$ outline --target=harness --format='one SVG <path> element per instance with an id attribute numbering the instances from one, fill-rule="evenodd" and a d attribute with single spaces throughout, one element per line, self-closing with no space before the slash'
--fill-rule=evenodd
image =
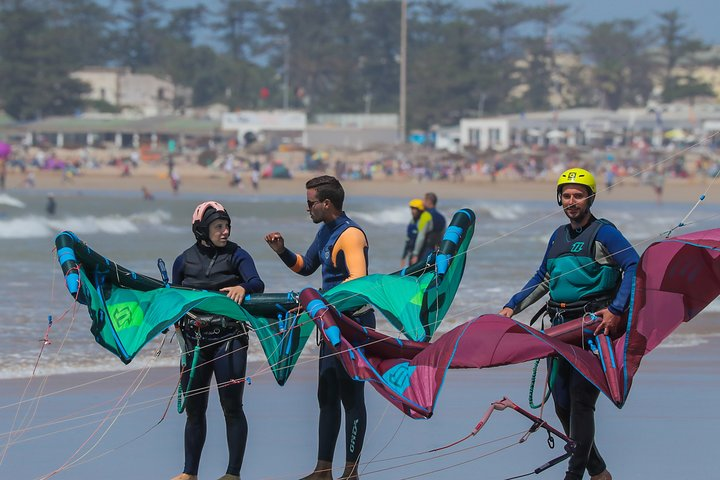
<path id="1" fill-rule="evenodd" d="M 249 330 L 246 322 L 239 322 L 222 315 L 211 314 L 202 312 L 190 311 L 178 322 L 178 326 L 186 333 L 192 334 L 199 333 L 203 339 L 211 336 L 215 336 L 226 333 L 248 333 Z"/>
<path id="2" fill-rule="evenodd" d="M 590 314 L 607 307 L 613 300 L 614 296 L 605 295 L 592 299 L 585 299 L 574 302 L 564 303 L 566 302 L 556 302 L 549 299 L 545 305 L 546 312 L 550 319 L 553 326 L 558 325 L 577 318 L 584 317 Z"/>
<path id="3" fill-rule="evenodd" d="M 179 414 L 184 412 L 187 393 L 191 391 L 196 368 L 199 360 L 202 340 L 221 340 L 227 337 L 225 350 L 229 349 L 229 341 L 239 336 L 248 336 L 249 328 L 246 322 L 235 321 L 224 316 L 190 311 L 177 324 L 183 333 L 178 336 L 181 349 L 181 364 L 183 372 L 187 366 L 187 359 L 189 355 L 189 347 L 187 339 L 191 338 L 195 339 L 189 373 L 189 378 L 185 391 L 178 382 L 177 393 L 177 410 Z"/>

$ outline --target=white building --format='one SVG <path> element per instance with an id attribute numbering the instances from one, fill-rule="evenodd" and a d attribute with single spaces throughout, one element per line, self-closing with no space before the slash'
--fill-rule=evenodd
<path id="1" fill-rule="evenodd" d="M 461 119 L 460 124 L 460 147 L 481 150 L 504 150 L 514 146 L 541 145 L 569 145 L 618 146 L 640 141 L 658 147 L 670 141 L 669 131 L 677 138 L 680 131 L 683 138 L 699 140 L 716 129 L 720 121 L 720 104 L 703 104 L 699 105 L 671 104 L 667 105 L 657 105 L 652 108 L 630 108 L 614 111 L 598 109 L 575 109 L 481 118 Z"/>
<path id="2" fill-rule="evenodd" d="M 173 114 L 180 107 L 191 104 L 192 89 L 174 84 L 169 78 L 162 78 L 147 74 L 136 74 L 131 72 L 129 68 L 88 67 L 71 73 L 70 76 L 89 85 L 92 90 L 83 97 L 88 100 L 104 101 L 125 111 L 138 114 L 146 117 Z"/>
<path id="3" fill-rule="evenodd" d="M 304 111 L 284 110 L 274 110 L 272 111 L 248 111 L 232 112 L 223 114 L 221 120 L 221 130 L 226 131 L 233 131 L 237 132 L 238 141 L 242 143 L 246 134 L 251 133 L 261 140 L 279 144 L 284 143 L 292 143 L 305 145 L 304 134 L 307 127 L 307 115 Z"/>
<path id="4" fill-rule="evenodd" d="M 462 147 L 470 146 L 482 151 L 489 150 L 507 150 L 510 146 L 510 119 L 498 117 L 496 118 L 461 119 L 460 124 L 460 142 Z"/>

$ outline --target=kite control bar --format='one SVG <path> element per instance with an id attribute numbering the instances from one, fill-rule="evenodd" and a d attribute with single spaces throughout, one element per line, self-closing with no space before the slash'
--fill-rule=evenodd
<path id="1" fill-rule="evenodd" d="M 502 411 L 509 408 L 519 413 L 533 422 L 533 424 L 530 428 L 520 439 L 517 443 L 523 443 L 529 438 L 530 434 L 534 433 L 541 428 L 548 432 L 548 446 L 554 449 L 554 440 L 553 435 L 565 441 L 564 454 L 550 460 L 533 471 L 534 474 L 538 474 L 563 461 L 570 457 L 576 448 L 576 443 L 565 434 L 551 426 L 543 419 L 525 410 L 506 397 L 504 397 L 500 400 L 492 403 L 474 429 L 465 437 L 448 445 L 428 451 L 433 452 L 449 448 L 460 443 L 477 434 L 488 422 L 492 414 L 496 411 Z"/>

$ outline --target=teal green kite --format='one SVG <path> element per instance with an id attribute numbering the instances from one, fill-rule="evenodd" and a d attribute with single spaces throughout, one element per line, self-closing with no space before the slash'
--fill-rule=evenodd
<path id="1" fill-rule="evenodd" d="M 65 231 L 55 237 L 57 253 L 68 290 L 75 300 L 87 306 L 92 322 L 91 331 L 96 341 L 127 364 L 154 337 L 172 326 L 191 310 L 220 315 L 249 324 L 259 340 L 278 384 L 283 385 L 287 380 L 315 325 L 307 314 L 297 314 L 298 300 L 295 292 L 248 295 L 241 306 L 221 293 L 170 286 L 165 282 L 128 270 L 94 251 L 71 232 Z M 325 293 L 325 298 L 341 311 L 351 311 L 369 304 L 381 311 L 392 324 L 408 338 L 420 341 L 429 340 L 449 308 L 464 271 L 466 250 L 472 236 L 475 220 L 474 212 L 464 209 L 457 212 L 446 232 L 439 251 L 431 254 L 428 258 L 394 274 L 376 274 L 343 283 Z"/>

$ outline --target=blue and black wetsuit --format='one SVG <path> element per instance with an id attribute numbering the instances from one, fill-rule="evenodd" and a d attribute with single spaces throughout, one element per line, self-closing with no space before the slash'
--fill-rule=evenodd
<path id="1" fill-rule="evenodd" d="M 341 423 L 341 403 L 345 411 L 346 449 L 346 462 L 355 463 L 359 458 L 362 448 L 366 429 L 367 419 L 364 397 L 364 382 L 355 381 L 349 376 L 340 362 L 323 342 L 320 352 L 318 390 L 317 394 L 320 409 L 319 430 L 318 460 L 332 461 Z M 297 273 L 305 276 L 310 275 L 322 266 L 322 290 L 327 290 L 346 280 L 367 275 L 368 265 L 368 244 L 364 233 L 360 227 L 343 213 L 339 218 L 322 226 L 305 255 L 298 255 L 286 249 L 280 256 L 284 263 Z M 375 317 L 372 309 L 350 317 L 366 327 L 375 328 Z"/>
<path id="2" fill-rule="evenodd" d="M 549 292 L 548 310 L 555 325 L 607 307 L 614 315 L 622 315 L 628 307 L 639 256 L 622 234 L 609 222 L 592 217 L 589 223 L 578 231 L 567 225 L 559 227 L 551 237 L 542 262 L 536 273 L 519 293 L 513 296 L 506 306 L 512 308 L 514 313 L 521 311 Z M 565 431 L 577 444 L 576 449 L 570 459 L 565 480 L 580 480 L 586 469 L 590 475 L 598 475 L 607 468 L 594 442 L 595 425 L 594 412 L 599 390 L 564 359 L 554 359 L 555 376 L 551 387 L 556 411 Z"/>
<path id="3" fill-rule="evenodd" d="M 418 234 L 418 221 L 413 219 L 407 226 L 406 237 L 406 241 L 401 259 L 410 261 L 416 241 Z"/>
<path id="4" fill-rule="evenodd" d="M 248 427 L 242 404 L 244 382 L 233 382 L 246 376 L 248 334 L 243 324 L 221 317 L 191 312 L 192 317 L 181 323 L 181 332 L 185 344 L 181 382 L 182 387 L 186 394 L 185 406 L 187 415 L 184 438 L 185 450 L 184 474 L 197 475 L 201 455 L 206 436 L 206 417 L 211 379 L 214 373 L 219 389 L 219 396 L 225 419 L 229 457 L 227 473 L 239 476 L 247 440 Z M 243 286 L 247 293 L 263 293 L 264 285 L 249 254 L 236 244 L 229 242 L 224 248 L 207 247 L 198 243 L 178 256 L 173 265 L 173 284 L 194 288 L 215 291 L 225 287 Z M 196 366 L 192 371 L 189 367 L 195 346 L 200 346 Z"/>

